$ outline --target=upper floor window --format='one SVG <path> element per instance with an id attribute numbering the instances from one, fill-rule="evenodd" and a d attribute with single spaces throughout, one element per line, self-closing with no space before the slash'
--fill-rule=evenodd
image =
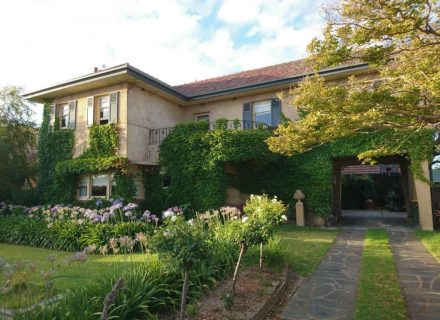
<path id="1" fill-rule="evenodd" d="M 209 122 L 209 113 L 205 113 L 201 114 L 196 114 L 195 117 L 195 121 L 197 122 L 204 121 Z"/>
<path id="2" fill-rule="evenodd" d="M 71 129 L 75 129 L 76 121 L 76 113 L 77 101 L 69 101 L 68 103 L 64 103 L 59 105 L 54 105 L 50 107 L 49 112 L 49 121 L 51 126 L 54 126 L 56 116 L 59 120 L 59 127 L 64 129 L 68 128 Z"/>
<path id="3" fill-rule="evenodd" d="M 274 127 L 278 125 L 280 120 L 281 114 L 281 101 L 278 99 L 272 99 L 270 100 L 256 101 L 252 102 L 248 102 L 243 104 L 243 129 L 249 129 L 256 128 L 262 124 Z"/>
<path id="4" fill-rule="evenodd" d="M 99 97 L 98 101 L 99 107 L 99 123 L 100 125 L 107 124 L 109 123 L 110 109 L 109 96 L 102 96 L 104 97 Z"/>
<path id="5" fill-rule="evenodd" d="M 63 128 L 68 128 L 69 122 L 69 106 L 68 104 L 64 104 L 59 106 L 60 110 L 60 127 Z"/>
<path id="6" fill-rule="evenodd" d="M 257 123 L 263 123 L 270 126 L 272 125 L 271 103 L 271 100 L 267 100 L 265 101 L 254 102 L 253 104 L 254 116 L 254 121 Z"/>
<path id="7" fill-rule="evenodd" d="M 87 97 L 87 124 L 89 127 L 95 125 L 93 124 L 104 125 L 110 123 L 117 123 L 118 121 L 119 96 L 118 92 L 114 92 L 106 95 L 95 97 Z"/>

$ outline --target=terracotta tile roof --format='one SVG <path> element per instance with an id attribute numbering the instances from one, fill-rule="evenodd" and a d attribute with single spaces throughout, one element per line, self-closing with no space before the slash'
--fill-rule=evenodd
<path id="1" fill-rule="evenodd" d="M 302 59 L 256 69 L 244 71 L 227 75 L 175 86 L 173 88 L 187 96 L 193 96 L 225 90 L 263 83 L 292 77 L 313 71 L 312 69 L 306 65 L 305 59 Z"/>

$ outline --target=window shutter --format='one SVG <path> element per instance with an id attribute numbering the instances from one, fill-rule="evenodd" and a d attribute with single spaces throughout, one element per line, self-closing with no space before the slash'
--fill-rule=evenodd
<path id="1" fill-rule="evenodd" d="M 53 104 L 49 106 L 49 125 L 52 127 L 54 127 L 55 121 L 55 110 L 56 108 L 54 104 Z"/>
<path id="2" fill-rule="evenodd" d="M 248 102 L 243 104 L 243 128 L 244 130 L 253 128 L 252 127 L 252 108 L 251 103 Z"/>
<path id="3" fill-rule="evenodd" d="M 271 115 L 272 121 L 271 125 L 273 126 L 277 126 L 279 124 L 281 115 L 281 101 L 278 99 L 272 99 L 271 104 Z"/>
<path id="4" fill-rule="evenodd" d="M 76 115 L 77 101 L 70 101 L 69 104 L 69 115 L 68 124 L 68 128 L 73 129 L 75 129 L 76 123 Z"/>
<path id="5" fill-rule="evenodd" d="M 89 127 L 93 126 L 94 122 L 94 97 L 88 97 L 87 100 L 87 126 Z"/>
<path id="6" fill-rule="evenodd" d="M 118 121 L 118 92 L 115 92 L 110 94 L 110 116 L 109 123 L 117 123 Z"/>

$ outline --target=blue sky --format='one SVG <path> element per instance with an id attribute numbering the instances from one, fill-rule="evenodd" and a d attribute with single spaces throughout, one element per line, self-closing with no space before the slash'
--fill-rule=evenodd
<path id="1" fill-rule="evenodd" d="M 1 0 L 0 5 L 0 27 L 2 31 L 2 40 L 0 44 L 0 87 L 8 84 L 20 86 L 27 92 L 92 72 L 94 67 L 112 66 L 128 62 L 134 66 L 172 85 L 194 81 L 238 71 L 274 64 L 305 57 L 307 45 L 312 38 L 320 34 L 324 23 L 319 8 L 332 0 L 208 0 L 204 1 L 188 0 L 22 0 Z M 36 119 L 41 117 L 38 111 Z M 35 107 L 36 112 L 42 107 Z"/>

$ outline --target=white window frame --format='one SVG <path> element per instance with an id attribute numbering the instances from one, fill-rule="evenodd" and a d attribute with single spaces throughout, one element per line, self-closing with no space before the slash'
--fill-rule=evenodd
<path id="1" fill-rule="evenodd" d="M 256 109 L 256 104 L 266 102 L 268 102 L 269 106 L 269 113 L 271 116 L 271 123 L 265 125 L 271 126 L 272 120 L 272 100 L 270 99 L 263 99 L 265 100 L 253 101 L 252 104 L 252 118 L 255 123 L 257 123 L 256 114 L 257 116 Z M 257 122 L 260 124 L 261 123 L 265 124 L 266 123 L 261 122 Z"/>
<path id="2" fill-rule="evenodd" d="M 110 124 L 110 111 L 111 113 L 110 106 L 110 94 L 106 95 L 98 96 L 97 99 L 98 123 L 100 125 Z M 101 118 L 101 102 L 103 98 L 107 98 L 107 102 L 108 106 L 106 108 L 102 108 L 108 110 L 108 117 L 106 118 Z M 103 120 L 107 120 L 107 123 L 105 123 L 101 124 L 101 120 L 102 122 Z"/>
<path id="3" fill-rule="evenodd" d="M 64 103 L 59 105 L 58 105 L 59 123 L 59 127 L 62 129 L 68 129 L 69 127 L 69 117 L 70 113 L 69 110 L 69 103 Z M 63 120 L 66 116 L 66 119 L 65 126 L 63 126 Z M 65 115 L 65 111 L 67 110 L 67 112 Z"/>
<path id="4" fill-rule="evenodd" d="M 88 175 L 83 175 L 85 176 L 80 176 L 80 181 L 78 185 L 77 196 L 78 199 L 81 200 L 86 200 L 90 199 L 91 187 L 90 180 L 90 176 Z M 80 193 L 80 189 L 83 184 L 81 182 L 82 179 L 85 179 L 86 181 L 86 185 L 87 189 L 86 196 L 81 196 Z"/>
<path id="5" fill-rule="evenodd" d="M 210 121 L 210 114 L 209 112 L 205 112 L 203 113 L 195 114 L 194 116 L 195 122 L 204 121 L 206 120 L 199 120 L 199 117 L 203 117 L 208 116 L 208 124 Z"/>

